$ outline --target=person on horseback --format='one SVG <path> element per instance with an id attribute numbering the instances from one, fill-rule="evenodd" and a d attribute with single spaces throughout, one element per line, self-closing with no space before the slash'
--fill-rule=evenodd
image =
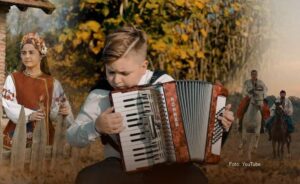
<path id="1" fill-rule="evenodd" d="M 271 131 L 272 124 L 275 119 L 275 114 L 276 102 L 280 104 L 279 107 L 283 109 L 284 113 L 283 118 L 286 123 L 287 123 L 288 129 L 288 134 L 294 132 L 294 127 L 292 119 L 293 109 L 293 105 L 290 99 L 286 98 L 286 92 L 285 90 L 281 90 L 280 93 L 280 97 L 277 98 L 271 109 L 271 116 L 267 122 L 266 125 L 269 135 L 269 140 L 271 140 Z"/>
<path id="2" fill-rule="evenodd" d="M 245 81 L 243 87 L 242 92 L 243 98 L 240 103 L 237 112 L 237 117 L 239 120 L 239 130 L 241 133 L 242 129 L 242 121 L 244 114 L 246 111 L 250 101 L 251 97 L 253 97 L 255 94 L 255 90 L 262 90 L 264 94 L 263 96 L 265 97 L 267 93 L 267 87 L 263 81 L 257 78 L 258 74 L 257 70 L 252 70 L 251 73 L 251 79 Z"/>

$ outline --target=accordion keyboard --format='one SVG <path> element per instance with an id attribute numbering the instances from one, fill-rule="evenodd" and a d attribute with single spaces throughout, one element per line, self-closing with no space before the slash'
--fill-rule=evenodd
<path id="1" fill-rule="evenodd" d="M 146 90 L 142 91 L 134 91 L 123 93 L 117 93 L 113 94 L 113 99 L 114 107 L 115 111 L 121 113 L 123 118 L 123 125 L 127 128 L 120 133 L 120 139 L 125 165 L 127 171 L 131 171 L 150 166 L 165 161 L 165 155 L 163 147 L 164 146 L 161 138 L 161 134 L 159 124 L 156 119 L 153 112 L 151 110 L 153 103 L 150 90 Z"/>

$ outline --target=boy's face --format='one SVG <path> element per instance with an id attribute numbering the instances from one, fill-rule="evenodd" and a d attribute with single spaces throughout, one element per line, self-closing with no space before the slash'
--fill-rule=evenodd
<path id="1" fill-rule="evenodd" d="M 132 51 L 125 56 L 113 62 L 106 64 L 106 76 L 109 83 L 114 89 L 122 89 L 132 87 L 138 85 L 139 82 L 142 77 L 145 73 L 147 69 L 148 62 L 145 60 L 143 61 L 142 57 L 137 54 L 136 52 Z"/>

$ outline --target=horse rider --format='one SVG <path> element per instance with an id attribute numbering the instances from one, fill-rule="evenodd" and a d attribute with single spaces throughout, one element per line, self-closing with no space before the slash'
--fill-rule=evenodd
<path id="1" fill-rule="evenodd" d="M 243 98 L 240 103 L 237 112 L 237 116 L 239 120 L 239 130 L 241 133 L 242 129 L 242 121 L 244 114 L 246 111 L 250 101 L 251 97 L 252 97 L 255 95 L 255 91 L 258 90 L 264 91 L 263 92 L 263 96 L 266 97 L 267 91 L 268 90 L 265 84 L 262 80 L 260 80 L 257 78 L 258 74 L 257 70 L 252 70 L 251 73 L 251 79 L 249 79 L 244 82 L 242 92 Z M 262 113 L 262 117 L 264 116 Z"/>
<path id="2" fill-rule="evenodd" d="M 284 113 L 283 118 L 286 123 L 287 123 L 288 131 L 288 135 L 289 137 L 290 133 L 294 132 L 294 127 L 292 119 L 293 109 L 293 105 L 290 99 L 288 98 L 286 98 L 286 92 L 285 90 L 281 90 L 280 93 L 280 97 L 278 97 L 275 101 L 275 102 L 271 108 L 271 118 L 267 121 L 266 126 L 267 129 L 269 134 L 269 140 L 271 140 L 271 130 L 272 124 L 275 119 L 275 107 L 276 109 L 275 103 L 279 103 L 280 104 L 279 107 L 283 109 Z"/>

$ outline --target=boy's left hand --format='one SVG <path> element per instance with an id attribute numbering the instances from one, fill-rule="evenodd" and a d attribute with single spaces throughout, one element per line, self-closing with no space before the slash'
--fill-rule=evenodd
<path id="1" fill-rule="evenodd" d="M 218 119 L 219 120 L 221 120 L 221 122 L 226 131 L 228 131 L 232 124 L 234 120 L 234 115 L 232 111 L 230 110 L 231 108 L 231 104 L 228 104 L 225 108 L 225 110 L 223 114 L 223 116 L 219 116 Z"/>

